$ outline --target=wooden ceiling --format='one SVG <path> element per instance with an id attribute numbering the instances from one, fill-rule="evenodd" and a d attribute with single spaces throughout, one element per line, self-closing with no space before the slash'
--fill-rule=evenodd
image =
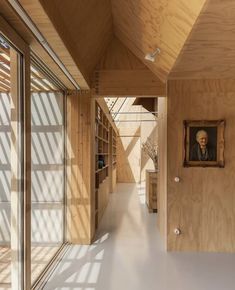
<path id="1" fill-rule="evenodd" d="M 157 96 L 166 96 L 166 85 L 152 72 L 125 46 L 116 38 L 114 37 L 106 52 L 96 67 L 93 78 L 92 85 L 93 94 L 97 97 L 108 96 Z"/>
<path id="2" fill-rule="evenodd" d="M 161 52 L 157 60 L 153 63 L 145 61 L 146 65 L 163 81 L 166 81 L 167 77 L 173 66 L 197 18 L 206 0 L 120 0 L 111 0 L 112 4 L 112 8 L 114 25 L 114 30 L 117 37 L 140 59 L 144 62 L 144 57 L 147 53 L 152 52 L 157 48 L 160 48 Z"/>
<path id="3" fill-rule="evenodd" d="M 79 68 L 83 74 L 89 85 L 92 74 L 96 66 L 112 39 L 113 32 L 112 25 L 112 18 L 110 2 L 109 0 L 75 0 L 77 1 L 71 0 L 62 1 L 54 0 L 40 0 L 40 2 L 70 53 Z M 20 0 L 30 4 L 32 0 Z"/>
<path id="4" fill-rule="evenodd" d="M 89 86 L 91 81 L 93 72 L 112 40 L 114 35 L 139 58 L 140 61 L 145 63 L 151 71 L 155 73 L 161 80 L 165 82 L 206 0 L 101 0 L 68 0 L 64 1 L 50 0 L 20 0 L 20 2 L 35 23 L 46 36 L 49 43 L 53 43 L 54 33 L 50 39 L 50 33 L 49 22 L 45 20 L 43 13 L 49 17 L 51 26 L 55 28 L 57 32 Z M 153 63 L 145 61 L 144 56 L 148 53 L 154 51 L 158 46 L 161 50 L 161 53 L 157 60 Z"/>
<path id="5" fill-rule="evenodd" d="M 143 62 L 163 83 L 168 79 L 187 78 L 229 78 L 234 77 L 235 67 L 233 60 L 235 56 L 235 26 L 234 22 L 235 6 L 234 0 L 123 0 L 68 0 L 64 1 L 50 0 L 19 0 L 34 22 L 46 37 L 47 41 L 53 47 L 68 69 L 72 71 L 72 75 L 76 75 L 76 69 L 81 73 L 77 79 L 79 84 L 83 83 L 82 89 L 92 88 L 92 77 L 97 68 L 97 64 L 102 64 L 105 68 L 106 64 L 102 59 L 109 62 L 115 54 L 115 64 L 117 70 L 118 59 L 126 59 L 125 55 L 130 57 L 130 62 L 126 63 L 127 68 L 134 63 L 141 71 Z M 143 57 L 148 53 L 154 51 L 158 46 L 161 52 L 154 63 L 146 61 Z M 115 53 L 115 37 L 131 52 L 127 54 L 125 50 L 119 47 Z M 65 62 L 67 55 L 71 56 L 72 62 Z M 114 51 L 114 53 L 110 53 L 110 46 Z M 138 60 L 134 59 L 132 53 L 136 56 Z M 65 53 L 69 53 L 63 58 Z"/>
<path id="6" fill-rule="evenodd" d="M 12 8 L 7 1 L 0 1 L 0 14 L 6 19 L 8 23 L 30 46 L 32 50 L 46 65 L 56 76 L 68 89 L 74 89 L 74 86 L 54 61 L 35 38 L 29 29 L 25 25 L 17 14 Z M 56 35 L 56 31 L 53 32 L 53 27 L 51 27 L 50 36 L 50 41 L 47 42 L 53 47 L 53 42 L 57 42 L 56 46 L 59 50 L 57 53 L 61 60 L 67 68 L 67 69 L 78 83 L 83 87 L 88 88 L 88 87 L 84 79 L 76 65 L 72 63 L 74 63 L 71 57 L 68 53 L 65 47 L 60 39 Z M 49 24 L 47 24 L 48 18 L 45 13 L 41 10 L 34 7 L 34 0 L 31 0 L 32 8 L 37 10 L 41 20 L 45 27 L 48 27 Z M 0 18 L 0 25 L 2 25 L 1 20 Z M 61 42 L 61 46 L 57 45 Z"/>
<path id="7" fill-rule="evenodd" d="M 178 59 L 169 76 L 170 79 L 187 78 L 193 78 L 191 79 L 200 78 L 200 79 L 207 78 L 234 78 L 235 74 L 235 0 L 209 0 L 205 6 L 196 23 Z"/>

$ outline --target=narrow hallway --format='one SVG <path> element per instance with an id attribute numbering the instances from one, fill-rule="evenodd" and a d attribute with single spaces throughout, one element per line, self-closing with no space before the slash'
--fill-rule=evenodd
<path id="1" fill-rule="evenodd" d="M 144 188 L 138 185 L 132 184 L 118 184 L 117 188 L 117 192 L 111 195 L 109 204 L 101 223 L 95 243 L 90 246 L 71 246 L 43 289 L 48 290 L 154 290 L 222 290 L 230 290 L 234 289 L 235 279 L 234 275 L 235 259 L 235 255 L 227 254 L 189 253 L 165 253 L 163 246 L 156 224 L 156 214 L 149 214 L 147 208 L 144 203 Z"/>

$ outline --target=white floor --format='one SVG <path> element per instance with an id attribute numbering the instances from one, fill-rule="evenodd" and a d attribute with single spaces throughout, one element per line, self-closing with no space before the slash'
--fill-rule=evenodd
<path id="1" fill-rule="evenodd" d="M 183 253 L 166 253 L 163 249 L 161 240 L 156 225 L 156 220 L 157 214 L 153 213 L 149 213 L 144 203 L 144 189 L 133 184 L 118 184 L 117 193 L 111 195 L 111 199 L 101 224 L 97 240 L 93 246 L 72 246 L 51 277 L 44 289 L 47 290 L 235 290 L 235 255 L 227 254 Z"/>

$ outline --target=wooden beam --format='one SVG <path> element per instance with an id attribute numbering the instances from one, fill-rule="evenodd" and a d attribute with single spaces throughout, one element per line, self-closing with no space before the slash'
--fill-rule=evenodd
<path id="1" fill-rule="evenodd" d="M 107 70 L 103 71 L 97 71 L 95 74 L 92 86 L 93 90 L 93 95 L 97 97 L 106 96 L 166 96 L 166 87 L 151 71 L 147 70 Z"/>

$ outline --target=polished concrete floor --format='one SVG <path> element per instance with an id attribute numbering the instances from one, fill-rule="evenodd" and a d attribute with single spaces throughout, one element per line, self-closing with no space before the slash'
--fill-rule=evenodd
<path id="1" fill-rule="evenodd" d="M 46 290 L 235 290 L 235 255 L 229 254 L 183 253 L 167 253 L 163 250 L 163 246 L 156 225 L 157 214 L 153 213 L 149 213 L 144 203 L 144 188 L 131 184 L 119 184 L 117 188 L 117 192 L 111 195 L 111 199 L 100 226 L 96 242 L 90 246 L 72 246 L 56 269 L 46 285 L 43 289 Z"/>
<path id="2" fill-rule="evenodd" d="M 32 272 L 31 276 L 32 280 L 32 285 L 50 261 L 59 249 L 59 246 L 51 245 L 52 246 L 40 245 L 36 245 L 38 246 L 33 246 L 31 249 L 31 260 L 32 262 L 31 267 Z M 0 290 L 6 290 L 11 289 L 11 249 L 8 247 L 0 247 Z"/>

